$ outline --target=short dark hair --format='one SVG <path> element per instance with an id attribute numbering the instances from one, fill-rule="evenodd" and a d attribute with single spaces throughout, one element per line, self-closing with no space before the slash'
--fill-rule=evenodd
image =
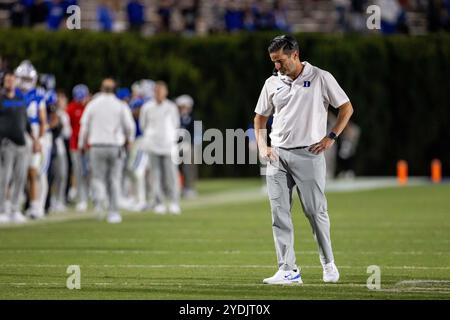
<path id="1" fill-rule="evenodd" d="M 293 36 L 287 35 L 281 35 L 274 38 L 269 45 L 268 49 L 269 53 L 278 52 L 281 48 L 285 54 L 290 54 L 294 51 L 299 51 L 299 46 L 297 41 Z"/>
<path id="2" fill-rule="evenodd" d="M 4 81 L 6 77 L 7 76 L 11 76 L 15 77 L 15 74 L 13 70 L 9 69 L 5 69 L 4 71 L 0 70 L 0 87 L 1 89 L 4 85 Z"/>
<path id="3" fill-rule="evenodd" d="M 114 93 L 116 86 L 116 82 L 114 78 L 110 77 L 107 77 L 102 80 L 101 89 L 101 91 L 107 93 Z M 105 86 L 103 82 L 110 81 L 112 82 L 112 86 Z"/>

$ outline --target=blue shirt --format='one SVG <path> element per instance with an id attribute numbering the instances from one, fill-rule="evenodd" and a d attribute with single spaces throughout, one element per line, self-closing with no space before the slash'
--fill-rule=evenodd
<path id="1" fill-rule="evenodd" d="M 127 6 L 127 10 L 129 22 L 132 25 L 142 25 L 144 22 L 144 6 L 138 1 L 130 1 Z"/>
<path id="2" fill-rule="evenodd" d="M 52 30 L 58 30 L 60 26 L 62 21 L 64 20 L 65 14 L 66 5 L 64 2 L 56 3 L 52 2 L 48 2 L 47 4 L 49 9 L 47 19 L 47 24 L 49 29 Z"/>
<path id="3" fill-rule="evenodd" d="M 97 18 L 100 24 L 102 32 L 103 31 L 112 31 L 113 27 L 113 20 L 114 20 L 112 12 L 110 11 L 108 7 L 101 5 L 97 7 Z"/>

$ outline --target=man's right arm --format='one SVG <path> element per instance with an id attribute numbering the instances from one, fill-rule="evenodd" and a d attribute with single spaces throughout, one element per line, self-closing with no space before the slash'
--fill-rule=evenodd
<path id="1" fill-rule="evenodd" d="M 266 126 L 269 117 L 258 114 L 256 114 L 254 119 L 254 123 L 255 135 L 260 155 L 263 159 L 267 160 L 271 160 L 275 161 L 277 158 L 276 154 L 272 150 L 272 148 L 267 146 L 267 130 Z"/>
<path id="2" fill-rule="evenodd" d="M 267 81 L 263 88 L 259 97 L 255 111 L 256 114 L 254 120 L 254 124 L 255 136 L 257 143 L 260 155 L 263 159 L 268 160 L 276 160 L 276 156 L 272 152 L 272 148 L 267 146 L 267 130 L 266 126 L 270 115 L 273 109 L 271 104 L 269 100 L 268 88 L 267 87 Z"/>
<path id="3" fill-rule="evenodd" d="M 88 135 L 90 118 L 91 110 L 89 103 L 85 108 L 85 109 L 80 120 L 80 128 L 78 140 L 78 148 L 80 152 L 84 153 L 86 150 L 86 146 L 88 142 Z"/>

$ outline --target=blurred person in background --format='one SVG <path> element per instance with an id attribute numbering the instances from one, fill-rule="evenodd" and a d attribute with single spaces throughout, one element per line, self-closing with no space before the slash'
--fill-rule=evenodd
<path id="1" fill-rule="evenodd" d="M 66 12 L 68 7 L 71 5 L 76 5 L 78 1 L 58 0 L 51 0 L 47 1 L 48 11 L 47 21 L 47 25 L 48 29 L 53 31 L 58 30 L 61 26 L 67 14 Z"/>
<path id="2" fill-rule="evenodd" d="M 48 183 L 46 173 L 48 168 L 49 154 L 51 146 L 51 135 L 48 131 L 47 115 L 44 92 L 40 89 L 36 87 L 38 80 L 38 73 L 29 60 L 23 60 L 15 71 L 16 80 L 21 93 L 23 95 L 27 105 L 27 112 L 30 129 L 30 134 L 26 136 L 26 143 L 30 157 L 28 173 L 28 188 L 26 208 L 28 216 L 33 219 L 44 218 L 44 209 L 46 197 L 48 190 Z"/>
<path id="3" fill-rule="evenodd" d="M 69 117 L 72 132 L 69 143 L 70 151 L 70 156 L 73 169 L 72 171 L 75 184 L 72 178 L 71 185 L 71 190 L 76 186 L 76 210 L 82 212 L 86 211 L 88 206 L 89 186 L 88 154 L 80 152 L 78 148 L 78 142 L 80 127 L 80 121 L 86 106 L 90 99 L 90 95 L 88 87 L 83 84 L 77 84 L 72 91 L 72 100 L 67 107 L 67 113 Z M 69 194 L 69 198 L 75 198 L 71 195 L 74 192 L 70 190 Z"/>
<path id="4" fill-rule="evenodd" d="M 52 74 L 41 73 L 39 77 L 39 90 L 43 91 L 48 123 L 48 131 L 47 135 L 49 138 L 46 155 L 46 160 L 44 165 L 41 170 L 41 176 L 46 176 L 47 182 L 47 193 L 45 196 L 45 200 L 42 198 L 44 212 L 47 214 L 50 211 L 65 211 L 65 185 L 67 165 L 65 155 L 65 148 L 61 137 L 62 127 L 62 123 L 57 112 L 57 95 L 55 90 L 56 84 L 55 76 Z M 57 190 L 60 186 L 62 190 Z M 61 167 L 63 171 L 60 171 Z"/>
<path id="5" fill-rule="evenodd" d="M 350 6 L 351 4 L 350 0 L 333 0 L 334 5 L 337 13 L 337 24 L 340 32 L 347 32 L 349 29 L 348 14 L 350 10 Z"/>
<path id="6" fill-rule="evenodd" d="M 210 14 L 211 16 L 211 22 L 208 28 L 208 32 L 213 33 L 218 33 L 224 30 L 225 30 L 225 2 L 228 0 L 211 0 Z"/>
<path id="7" fill-rule="evenodd" d="M 406 24 L 406 13 L 398 1 L 388 0 L 378 0 L 374 3 L 379 6 L 381 11 L 381 33 L 385 35 L 395 34 L 401 31 L 407 34 L 408 30 Z"/>
<path id="8" fill-rule="evenodd" d="M 25 1 L 16 1 L 4 3 L 0 3 L 0 9 L 4 10 L 8 10 L 9 14 L 10 25 L 15 28 L 28 27 L 30 26 L 30 8 L 34 0 L 29 0 L 27 4 Z"/>
<path id="9" fill-rule="evenodd" d="M 354 161 L 359 140 L 361 133 L 360 127 L 353 122 L 349 121 L 348 125 L 342 133 L 338 144 L 339 148 L 338 155 L 338 165 L 339 171 L 337 175 L 339 179 L 340 178 L 353 179 L 355 175 Z"/>
<path id="10" fill-rule="evenodd" d="M 171 31 L 173 8 L 174 4 L 172 0 L 160 0 L 157 8 L 158 22 L 157 31 L 162 33 L 166 33 Z"/>
<path id="11" fill-rule="evenodd" d="M 62 129 L 62 125 L 59 117 L 56 112 L 56 105 L 57 101 L 56 94 L 53 90 L 45 93 L 45 100 L 47 113 L 48 125 L 48 129 L 51 133 L 51 142 L 49 162 L 48 167 L 47 174 L 48 188 L 48 192 L 46 196 L 45 209 L 46 215 L 50 211 L 64 211 L 66 206 L 62 203 L 58 205 L 55 200 L 60 200 L 54 195 L 58 195 L 56 189 L 53 189 L 53 184 L 55 177 L 60 173 L 57 170 L 57 161 L 55 161 L 57 156 L 58 148 L 56 145 L 56 142 L 61 133 Z M 49 207 L 52 205 L 52 208 Z"/>
<path id="12" fill-rule="evenodd" d="M 180 116 L 177 106 L 171 101 L 167 99 L 168 93 L 167 84 L 161 81 L 155 83 L 154 100 L 144 104 L 140 113 L 140 127 L 144 134 L 144 145 L 149 155 L 151 178 L 151 184 L 157 194 L 165 195 L 163 199 L 158 199 L 159 203 L 153 208 L 154 212 L 158 214 L 164 214 L 168 211 L 165 201 L 168 201 L 168 209 L 171 214 L 180 214 L 181 210 L 179 205 L 180 191 L 180 186 L 177 166 L 172 159 L 172 155 L 177 152 L 177 143 L 178 129 L 180 125 Z"/>
<path id="13" fill-rule="evenodd" d="M 131 185 L 128 172 L 128 166 L 127 165 L 132 147 L 131 145 L 129 149 L 125 148 L 121 154 L 121 162 L 120 179 L 120 186 L 119 207 L 122 209 L 128 209 L 135 204 L 131 194 Z M 131 91 L 126 87 L 121 87 L 116 90 L 116 94 L 117 98 L 123 102 L 130 109 Z"/>
<path id="14" fill-rule="evenodd" d="M 342 178 L 351 179 L 355 177 L 354 159 L 361 132 L 361 128 L 352 121 L 350 119 L 346 127 L 342 132 L 338 141 L 329 149 L 325 151 L 326 166 L 327 172 L 327 179 Z M 327 131 L 330 131 L 336 125 L 337 117 L 331 112 L 328 113 L 327 127 Z"/>
<path id="15" fill-rule="evenodd" d="M 49 173 L 49 189 L 50 191 L 47 198 L 46 208 L 53 212 L 66 212 L 66 193 L 68 178 L 68 161 L 67 152 L 64 140 L 70 137 L 71 133 L 70 120 L 65 110 L 61 108 L 64 105 L 57 99 L 65 99 L 54 91 L 53 92 L 49 92 L 47 100 L 47 109 L 49 121 L 49 127 L 52 132 L 53 141 Z"/>
<path id="16" fill-rule="evenodd" d="M 255 24 L 256 30 L 261 31 L 266 31 L 275 30 L 275 18 L 274 11 L 270 4 L 264 0 L 256 0 L 253 4 L 252 9 L 254 17 Z"/>
<path id="17" fill-rule="evenodd" d="M 132 193 L 134 195 L 135 199 L 134 205 L 129 208 L 130 210 L 140 212 L 153 207 L 157 201 L 156 199 L 161 197 L 154 193 L 152 186 L 148 184 L 148 181 L 151 173 L 149 171 L 149 159 L 148 154 L 145 150 L 143 135 L 140 127 L 139 120 L 142 107 L 146 102 L 153 100 L 154 92 L 154 81 L 149 79 L 143 79 L 132 84 L 132 98 L 130 102 L 130 108 L 135 122 L 136 130 L 135 141 L 132 146 L 129 155 L 127 170 L 130 177 Z M 148 196 L 149 201 L 147 201 L 147 192 Z"/>
<path id="18" fill-rule="evenodd" d="M 90 162 L 92 173 L 92 182 L 95 189 L 96 204 L 100 206 L 107 203 L 108 207 L 107 223 L 120 223 L 122 220 L 119 210 L 118 202 L 120 190 L 121 160 L 124 147 L 128 148 L 131 143 L 133 143 L 135 134 L 135 127 L 131 112 L 125 104 L 114 95 L 116 84 L 112 78 L 107 78 L 102 81 L 101 92 L 95 95 L 92 100 L 88 103 L 80 121 L 81 125 L 78 144 L 79 149 L 85 153 L 89 145 Z M 101 206 L 96 209 L 104 209 Z"/>
<path id="19" fill-rule="evenodd" d="M 278 30 L 285 32 L 289 32 L 291 31 L 291 27 L 288 21 L 288 6 L 284 0 L 275 0 L 274 4 L 273 5 L 273 11 L 275 28 Z"/>
<path id="20" fill-rule="evenodd" d="M 443 29 L 450 32 L 450 0 L 429 0 L 426 5 L 427 23 L 427 28 L 429 32 L 437 32 Z"/>
<path id="21" fill-rule="evenodd" d="M 10 222 L 19 223 L 25 222 L 26 219 L 21 210 L 21 205 L 20 200 L 25 186 L 29 157 L 25 137 L 28 125 L 27 108 L 26 102 L 18 90 L 16 90 L 16 79 L 14 73 L 9 71 L 5 71 L 4 76 L 0 79 L 1 83 L 0 90 L 0 223 Z"/>
<path id="22" fill-rule="evenodd" d="M 68 99 L 64 90 L 60 89 L 56 91 L 57 97 L 57 111 L 63 125 L 61 137 L 64 148 L 65 154 L 66 171 L 65 175 L 66 179 L 65 184 L 64 199 L 64 203 L 68 204 L 68 194 L 70 187 L 70 180 L 72 169 L 72 163 L 70 153 L 70 139 L 72 135 L 72 129 L 70 123 L 70 118 L 67 112 Z"/>
<path id="23" fill-rule="evenodd" d="M 181 157 L 183 160 L 180 166 L 180 172 L 183 178 L 182 192 L 181 195 L 186 198 L 193 198 L 197 196 L 197 193 L 195 185 L 197 179 L 198 173 L 197 165 L 194 162 L 194 139 L 195 139 L 193 110 L 194 102 L 193 98 L 190 96 L 185 94 L 176 98 L 175 102 L 178 107 L 180 115 L 180 128 L 185 130 L 189 133 L 189 137 L 183 137 L 180 146 Z"/>
<path id="24" fill-rule="evenodd" d="M 101 31 L 108 32 L 112 32 L 113 30 L 115 19 L 115 13 L 112 7 L 112 4 L 110 0 L 101 0 L 98 5 L 97 8 L 97 19 L 99 26 L 99 30 Z"/>
<path id="25" fill-rule="evenodd" d="M 53 31 L 58 30 L 64 18 L 65 11 L 64 10 L 64 5 L 63 0 L 49 0 L 51 1 L 47 1 L 48 13 L 46 21 L 47 21 L 47 27 L 48 29 Z"/>
<path id="26" fill-rule="evenodd" d="M 49 12 L 49 9 L 47 5 L 44 0 L 34 0 L 33 4 L 31 5 L 30 12 L 30 23 L 32 27 L 40 29 L 44 29 L 46 27 L 46 23 Z"/>
<path id="27" fill-rule="evenodd" d="M 195 35 L 197 26 L 197 22 L 199 13 L 199 0 L 184 0 L 179 3 L 180 11 L 183 21 L 183 33 L 190 36 Z"/>
<path id="28" fill-rule="evenodd" d="M 244 18 L 245 12 L 242 5 L 243 4 L 236 0 L 229 0 L 226 4 L 224 19 L 225 23 L 225 27 L 227 32 L 236 32 L 242 30 L 244 27 Z"/>
<path id="29" fill-rule="evenodd" d="M 145 22 L 145 7 L 141 0 L 130 0 L 132 1 L 128 1 L 126 8 L 127 14 L 128 19 L 129 31 L 133 32 L 140 33 Z"/>
<path id="30" fill-rule="evenodd" d="M 358 32 L 364 32 L 367 30 L 366 21 L 367 17 L 366 14 L 367 0 L 351 0 L 350 6 L 351 12 L 350 18 L 349 21 L 351 31 Z M 388 0 L 388 1 L 392 1 L 393 0 Z"/>
<path id="31" fill-rule="evenodd" d="M 243 27 L 245 31 L 247 31 L 251 32 L 256 30 L 255 21 L 251 7 L 248 5 L 246 5 L 244 9 L 244 16 Z"/>

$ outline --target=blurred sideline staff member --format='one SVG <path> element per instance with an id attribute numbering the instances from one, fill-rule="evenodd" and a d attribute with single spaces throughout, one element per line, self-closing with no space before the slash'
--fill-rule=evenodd
<path id="1" fill-rule="evenodd" d="M 116 85 L 114 80 L 110 78 L 105 78 L 102 83 L 100 92 L 88 103 L 81 119 L 81 126 L 78 145 L 80 150 L 85 153 L 88 144 L 90 147 L 90 161 L 94 188 L 97 204 L 104 203 L 104 195 L 107 194 L 108 208 L 107 222 L 111 223 L 120 223 L 122 218 L 118 210 L 118 201 L 120 193 L 121 161 L 121 155 L 124 146 L 128 146 L 134 141 L 135 131 L 135 126 L 131 112 L 126 104 L 118 99 L 114 94 Z"/>
<path id="2" fill-rule="evenodd" d="M 179 145 L 181 154 L 183 161 L 180 167 L 180 172 L 183 178 L 183 183 L 182 196 L 186 198 L 193 198 L 197 196 L 195 185 L 197 179 L 198 173 L 197 167 L 194 163 L 194 151 L 195 153 L 194 143 L 195 139 L 193 109 L 194 101 L 192 97 L 186 94 L 184 94 L 175 99 L 175 102 L 179 108 L 180 118 L 180 127 L 190 133 L 190 137 L 183 137 L 183 138 Z"/>
<path id="3" fill-rule="evenodd" d="M 67 107 L 67 114 L 69 115 L 72 132 L 69 143 L 70 149 L 70 155 L 72 162 L 72 168 L 76 183 L 76 195 L 77 201 L 76 210 L 80 212 L 86 212 L 88 205 L 88 191 L 89 187 L 88 182 L 88 160 L 86 154 L 82 155 L 79 151 L 78 146 L 78 139 L 81 125 L 80 121 L 86 106 L 90 99 L 90 93 L 88 87 L 84 84 L 78 84 L 72 88 L 72 100 Z"/>
<path id="4" fill-rule="evenodd" d="M 175 103 L 167 99 L 168 93 L 168 89 L 166 83 L 159 81 L 155 83 L 155 99 L 144 104 L 140 113 L 140 127 L 144 135 L 144 145 L 149 155 L 151 180 L 152 188 L 157 195 L 163 195 L 161 199 L 157 199 L 158 202 L 154 208 L 154 212 L 158 214 L 165 214 L 167 210 L 165 200 L 169 200 L 169 212 L 173 214 L 180 214 L 181 210 L 179 205 L 180 189 L 178 178 L 178 172 L 176 164 L 172 160 L 172 153 L 176 152 L 177 148 L 177 143 L 178 129 L 180 125 L 180 115 Z"/>
<path id="5" fill-rule="evenodd" d="M 6 71 L 2 80 L 2 86 L 0 89 L 0 223 L 11 222 L 20 223 L 26 221 L 20 209 L 20 198 L 23 191 L 26 179 L 29 158 L 27 155 L 27 149 L 25 139 L 25 135 L 28 125 L 27 106 L 25 101 L 15 86 L 16 79 L 14 73 Z M 7 194 L 10 194 L 10 208 L 6 207 Z"/>

